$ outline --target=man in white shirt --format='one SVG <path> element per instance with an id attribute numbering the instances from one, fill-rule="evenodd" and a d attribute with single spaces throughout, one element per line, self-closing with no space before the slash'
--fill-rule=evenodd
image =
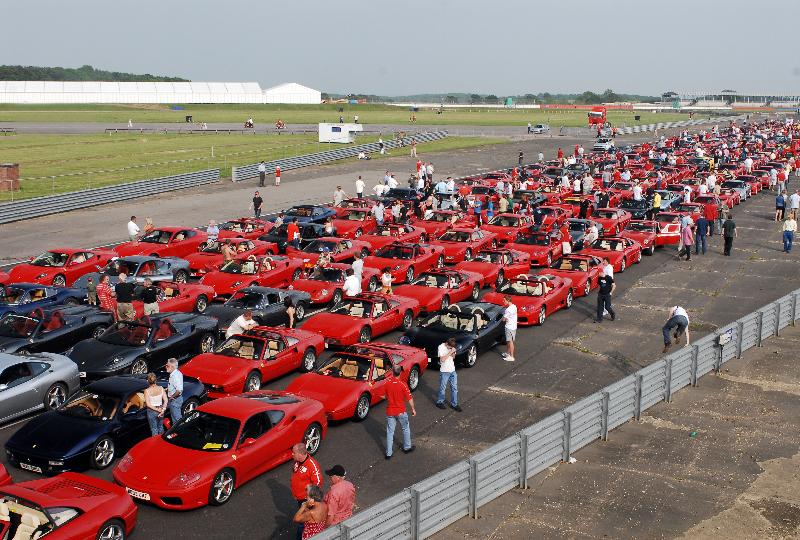
<path id="1" fill-rule="evenodd" d="M 131 216 L 130 220 L 127 225 L 128 236 L 130 241 L 134 242 L 138 240 L 138 236 L 140 232 L 140 229 L 136 223 L 136 216 Z"/>
<path id="2" fill-rule="evenodd" d="M 354 256 L 354 260 L 351 266 L 355 275 L 359 282 L 363 281 L 362 280 L 364 262 L 360 252 L 356 252 Z"/>
<path id="3" fill-rule="evenodd" d="M 594 187 L 594 180 L 592 176 L 587 172 L 583 179 L 582 186 L 582 190 L 583 194 L 587 194 L 591 193 L 591 192 Z"/>
<path id="4" fill-rule="evenodd" d="M 425 181 L 423 177 L 421 176 L 420 175 L 417 179 L 416 186 L 417 190 L 421 190 L 420 191 L 424 190 L 425 185 Z"/>
<path id="5" fill-rule="evenodd" d="M 426 172 L 427 178 L 433 181 L 434 169 L 433 165 L 429 162 L 426 167 Z"/>
<path id="6" fill-rule="evenodd" d="M 266 171 L 266 165 L 264 161 L 263 160 L 259 163 L 258 167 L 259 179 L 259 184 L 260 188 L 265 186 Z"/>
<path id="7" fill-rule="evenodd" d="M 752 158 L 748 156 L 744 161 L 745 169 L 747 174 L 750 174 L 752 171 L 752 169 L 754 162 Z"/>
<path id="8" fill-rule="evenodd" d="M 800 195 L 797 189 L 789 198 L 789 204 L 791 211 L 797 215 L 800 208 Z"/>
<path id="9" fill-rule="evenodd" d="M 448 187 L 447 182 L 443 181 L 445 180 L 440 180 L 435 186 L 435 192 L 440 195 L 444 195 L 448 194 Z"/>
<path id="10" fill-rule="evenodd" d="M 361 281 L 356 277 L 352 268 L 349 268 L 345 271 L 347 276 L 343 284 L 342 288 L 344 295 L 349 297 L 357 295 L 361 292 Z"/>
<path id="11" fill-rule="evenodd" d="M 378 203 L 372 208 L 372 212 L 375 219 L 378 225 L 383 225 L 385 217 L 385 208 L 382 202 L 378 200 Z"/>
<path id="12" fill-rule="evenodd" d="M 573 182 L 572 185 L 574 195 L 575 194 L 580 194 L 582 190 L 581 182 L 579 178 L 576 177 Z"/>
<path id="13" fill-rule="evenodd" d="M 505 185 L 503 181 L 499 180 L 496 185 L 495 188 L 497 193 L 502 195 L 503 194 L 505 189 Z"/>
<path id="14" fill-rule="evenodd" d="M 717 181 L 717 177 L 714 173 L 710 173 L 706 180 L 706 181 L 709 191 L 713 191 Z"/>
<path id="15" fill-rule="evenodd" d="M 436 406 L 441 409 L 445 409 L 446 389 L 449 384 L 451 393 L 451 407 L 458 412 L 463 411 L 458 404 L 458 394 L 457 375 L 455 367 L 456 345 L 455 338 L 450 337 L 446 342 L 439 345 L 437 352 L 440 368 L 439 390 L 436 403 Z"/>
<path id="16" fill-rule="evenodd" d="M 603 257 L 603 266 L 602 268 L 604 273 L 610 277 L 613 278 L 614 274 L 614 270 L 612 265 L 611 265 L 610 261 L 607 257 Z"/>
<path id="17" fill-rule="evenodd" d="M 599 236 L 599 231 L 593 221 L 586 233 L 584 237 L 583 246 L 589 246 L 597 240 Z"/>
<path id="18" fill-rule="evenodd" d="M 664 347 L 663 352 L 666 353 L 672 345 L 672 336 L 669 334 L 674 330 L 674 337 L 676 344 L 680 335 L 685 332 L 686 338 L 686 345 L 690 345 L 689 326 L 689 321 L 688 314 L 683 307 L 675 305 L 670 310 L 668 320 L 662 328 L 662 332 L 664 341 Z"/>
<path id="19" fill-rule="evenodd" d="M 511 295 L 505 295 L 503 299 L 505 308 L 502 319 L 505 323 L 505 336 L 508 349 L 508 353 L 503 353 L 504 360 L 510 362 L 515 360 L 514 356 L 514 343 L 517 327 L 517 308 L 515 304 L 513 304 Z"/>
<path id="20" fill-rule="evenodd" d="M 333 197 L 333 206 L 340 206 L 343 201 L 347 198 L 347 194 L 343 190 L 340 184 L 334 192 Z"/>
<path id="21" fill-rule="evenodd" d="M 387 186 L 380 184 L 376 184 L 373 188 L 373 192 L 374 192 L 376 196 L 381 197 L 386 190 L 387 192 L 389 188 Z"/>
<path id="22" fill-rule="evenodd" d="M 391 189 L 397 188 L 399 184 L 398 183 L 393 174 L 389 178 L 387 185 Z"/>
<path id="23" fill-rule="evenodd" d="M 636 184 L 637 185 L 634 185 L 632 189 L 633 199 L 635 201 L 641 201 L 642 199 L 642 189 L 640 185 Z"/>
<path id="24" fill-rule="evenodd" d="M 707 194 L 708 190 L 708 187 L 706 182 L 705 181 L 701 181 L 700 185 L 698 187 L 699 195 L 703 195 Z"/>
<path id="25" fill-rule="evenodd" d="M 448 193 L 452 195 L 456 192 L 455 182 L 452 177 L 447 177 L 446 188 Z"/>
<path id="26" fill-rule="evenodd" d="M 363 195 L 365 187 L 365 182 L 363 181 L 361 176 L 358 176 L 358 178 L 355 183 L 356 195 L 357 198 L 363 198 Z"/>
<path id="27" fill-rule="evenodd" d="M 571 187 L 571 183 L 567 174 L 564 174 L 561 178 L 560 184 L 561 188 L 565 188 L 566 189 Z"/>
<path id="28" fill-rule="evenodd" d="M 250 330 L 257 326 L 257 322 L 252 317 L 252 310 L 246 310 L 243 314 L 238 317 L 231 323 L 226 331 L 226 339 L 234 335 L 243 333 L 248 330 Z"/>

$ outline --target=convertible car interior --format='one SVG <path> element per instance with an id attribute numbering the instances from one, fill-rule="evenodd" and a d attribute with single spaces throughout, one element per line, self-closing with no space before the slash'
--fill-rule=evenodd
<path id="1" fill-rule="evenodd" d="M 366 380 L 370 368 L 371 362 L 364 358 L 349 356 L 345 357 L 339 356 L 334 356 L 331 362 L 330 362 L 320 369 L 319 373 L 326 375 L 354 380 Z"/>

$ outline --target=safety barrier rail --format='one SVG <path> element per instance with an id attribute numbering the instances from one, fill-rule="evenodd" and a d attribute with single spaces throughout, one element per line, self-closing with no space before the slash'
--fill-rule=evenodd
<path id="1" fill-rule="evenodd" d="M 696 386 L 699 378 L 712 371 L 719 372 L 723 364 L 753 347 L 761 346 L 762 342 L 799 319 L 798 303 L 799 289 L 752 313 L 726 325 L 629 376 L 608 386 L 469 458 L 415 484 L 403 491 L 358 513 L 349 519 L 314 536 L 318 540 L 397 539 L 427 538 L 467 515 L 477 519 L 477 509 L 514 488 L 527 488 L 529 478 L 558 463 L 569 461 L 572 454 L 597 440 L 607 440 L 609 432 L 633 419 L 638 421 L 644 411 L 661 402 L 670 402 L 674 393 L 687 386 Z"/>
<path id="2" fill-rule="evenodd" d="M 274 172 L 276 166 L 280 166 L 281 171 L 285 171 L 303 167 L 322 164 L 343 159 L 357 157 L 360 152 L 371 153 L 378 153 L 380 148 L 378 143 L 370 143 L 361 145 L 353 146 L 272 161 L 265 163 L 268 173 Z M 430 142 L 447 137 L 448 131 L 438 131 L 429 133 L 407 134 L 402 139 L 393 139 L 384 141 L 384 146 L 388 150 L 410 145 L 413 140 L 419 143 Z M 232 180 L 236 182 L 252 178 L 258 177 L 258 162 L 247 166 L 233 167 L 232 172 Z"/>
<path id="3" fill-rule="evenodd" d="M 627 127 L 620 127 L 617 131 L 618 134 L 628 134 L 648 132 L 664 129 L 690 127 L 704 124 L 737 121 L 746 119 L 747 115 L 741 115 L 737 116 L 730 116 L 714 118 L 707 118 L 687 120 L 671 122 L 663 122 L 638 125 Z"/>
<path id="4" fill-rule="evenodd" d="M 217 182 L 220 178 L 220 169 L 208 169 L 190 173 L 153 179 L 142 180 L 100 188 L 84 190 L 51 196 L 39 197 L 0 204 L 0 224 L 7 223 L 95 206 L 181 189 Z"/>

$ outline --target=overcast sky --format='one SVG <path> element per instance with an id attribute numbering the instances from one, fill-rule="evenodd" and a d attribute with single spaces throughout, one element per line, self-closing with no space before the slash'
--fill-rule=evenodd
<path id="1" fill-rule="evenodd" d="M 668 90 L 779 92 L 800 94 L 800 60 L 795 56 L 800 4 L 797 0 L 669 0 L 661 2 L 626 0 L 415 0 L 393 1 L 367 0 L 166 0 L 4 0 L 0 64 L 76 67 L 86 64 L 107 70 L 180 76 L 197 81 L 259 81 L 263 87 L 294 81 L 328 92 L 357 92 L 388 95 L 460 92 L 494 93 L 498 95 L 614 89 L 619 92 L 655 95 Z"/>

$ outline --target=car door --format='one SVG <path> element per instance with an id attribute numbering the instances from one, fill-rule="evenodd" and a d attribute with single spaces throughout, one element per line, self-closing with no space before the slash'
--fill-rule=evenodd
<path id="1" fill-rule="evenodd" d="M 151 367 L 159 368 L 166 364 L 168 358 L 174 357 L 180 360 L 186 358 L 190 352 L 189 350 L 192 339 L 189 339 L 191 331 L 191 326 L 187 324 L 180 324 L 176 325 L 168 323 L 171 331 L 171 335 L 164 337 L 160 335 L 157 328 L 151 333 L 149 349 L 150 349 Z"/>
<path id="2" fill-rule="evenodd" d="M 263 467 L 274 460 L 275 449 L 269 443 L 270 438 L 265 436 L 273 427 L 270 419 L 265 412 L 258 412 L 249 417 L 244 423 L 237 442 L 234 465 L 237 473 L 237 483 L 241 484 L 250 480 L 263 471 Z"/>
<path id="3" fill-rule="evenodd" d="M 190 292 L 190 287 L 185 284 L 176 283 L 176 295 L 173 297 L 169 311 L 192 312 L 194 308 L 196 299 Z"/>
<path id="4" fill-rule="evenodd" d="M 398 302 L 376 301 L 373 305 L 372 321 L 373 335 L 384 334 L 400 326 L 402 318 Z"/>
<path id="5" fill-rule="evenodd" d="M 368 382 L 373 384 L 370 388 L 371 396 L 371 403 L 373 406 L 383 400 L 383 396 L 385 392 L 385 388 L 387 383 L 386 379 L 385 372 L 391 366 L 384 366 L 384 358 L 380 357 L 375 357 L 372 361 L 368 375 Z"/>
<path id="6" fill-rule="evenodd" d="M 278 342 L 278 350 L 270 358 L 268 349 L 264 351 L 264 357 L 270 378 L 276 378 L 291 372 L 299 367 L 299 340 L 291 337 L 285 337 Z"/>
<path id="7" fill-rule="evenodd" d="M 285 324 L 286 320 L 285 311 L 281 299 L 277 293 L 268 293 L 263 296 L 262 301 L 259 305 L 260 315 L 256 316 L 260 320 L 260 324 L 270 326 L 279 326 Z"/>
<path id="8" fill-rule="evenodd" d="M 40 407 L 43 405 L 44 393 L 47 389 L 41 390 L 34 382 L 34 371 L 31 366 L 32 362 L 27 362 L 22 357 L 17 362 L 5 368 L 0 375 L 0 423 Z"/>
<path id="9" fill-rule="evenodd" d="M 160 260 L 157 259 L 150 262 L 152 275 L 147 276 L 154 282 L 163 281 L 172 281 L 174 278 L 172 270 L 172 263 L 168 261 Z M 147 274 L 143 274 L 137 277 L 141 278 Z"/>

